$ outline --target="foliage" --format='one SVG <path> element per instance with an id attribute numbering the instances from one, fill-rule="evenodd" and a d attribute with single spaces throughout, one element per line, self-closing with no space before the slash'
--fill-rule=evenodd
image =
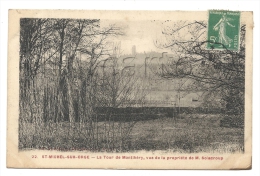
<path id="1" fill-rule="evenodd" d="M 134 80 L 132 75 L 126 75 L 118 71 L 117 56 L 114 55 L 116 49 L 109 40 L 113 36 L 123 35 L 122 30 L 114 25 L 110 25 L 104 28 L 100 28 L 100 19 L 36 19 L 21 19 L 20 24 L 20 89 L 19 144 L 20 148 L 39 148 L 42 144 L 52 146 L 62 142 L 58 140 L 75 141 L 75 138 L 81 139 L 86 144 L 85 148 L 91 150 L 100 150 L 104 147 L 110 150 L 114 150 L 117 143 L 123 148 L 135 121 L 128 122 L 124 121 L 117 124 L 112 120 L 112 114 L 107 114 L 107 120 L 101 126 L 98 122 L 98 116 L 94 110 L 97 107 L 109 106 L 110 107 L 117 107 L 126 102 L 132 100 L 129 95 L 133 95 L 133 83 L 129 85 L 130 80 Z M 112 59 L 113 61 L 111 67 L 101 64 Z M 112 98 L 104 97 L 104 95 L 110 95 L 111 91 Z M 106 139 L 106 143 L 102 143 L 101 139 Z M 28 132 L 32 137 L 27 137 Z M 102 66 L 107 68 L 102 70 Z M 123 116 L 120 118 L 127 118 Z M 27 142 L 30 146 L 26 145 Z"/>
<path id="2" fill-rule="evenodd" d="M 215 50 L 213 46 L 212 49 L 206 49 L 207 43 L 214 43 L 206 39 L 207 26 L 204 21 L 196 21 L 192 22 L 180 21 L 181 22 L 166 24 L 162 31 L 163 37 L 156 41 L 157 46 L 163 48 L 168 48 L 175 53 L 175 59 L 170 63 L 163 65 L 163 69 L 157 72 L 161 77 L 166 79 L 181 78 L 185 78 L 190 80 L 190 89 L 202 91 L 207 95 L 206 98 L 216 99 L 220 102 L 220 106 L 226 107 L 226 110 L 235 113 L 244 113 L 245 71 L 245 25 L 241 25 L 240 47 L 239 51 L 228 50 L 222 43 L 215 43 L 223 46 L 223 50 Z"/>

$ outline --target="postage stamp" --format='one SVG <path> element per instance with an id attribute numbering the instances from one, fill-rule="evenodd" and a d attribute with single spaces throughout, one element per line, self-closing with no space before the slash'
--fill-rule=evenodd
<path id="1" fill-rule="evenodd" d="M 234 11 L 214 10 L 210 10 L 209 12 L 208 25 L 208 42 L 209 40 L 207 47 L 209 49 L 218 49 L 223 50 L 221 49 L 238 50 L 239 48 L 239 44 L 240 38 L 239 40 L 240 22 L 240 12 Z"/>

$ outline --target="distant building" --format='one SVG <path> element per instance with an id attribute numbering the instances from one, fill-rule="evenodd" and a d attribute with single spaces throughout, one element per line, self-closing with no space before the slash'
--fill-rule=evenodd
<path id="1" fill-rule="evenodd" d="M 134 46 L 136 45 L 132 46 L 132 55 L 135 56 L 136 54 L 136 46 Z"/>
<path id="2" fill-rule="evenodd" d="M 198 90 L 186 90 L 190 82 L 191 81 L 186 81 L 178 79 L 164 79 L 158 74 L 156 72 L 161 69 L 162 70 L 164 69 L 164 65 L 171 63 L 174 59 L 174 55 L 166 52 L 158 52 L 136 53 L 136 46 L 132 46 L 132 55 L 122 55 L 121 59 L 122 67 L 130 67 L 134 69 L 135 75 L 138 79 L 137 85 L 142 85 L 141 89 L 145 89 L 145 95 L 142 105 L 149 107 L 157 106 L 160 107 L 198 107 L 202 105 L 202 91 Z M 182 87 L 179 87 L 182 81 L 187 83 L 182 85 Z M 136 104 L 135 106 L 140 106 Z"/>
<path id="3" fill-rule="evenodd" d="M 192 82 L 184 80 L 186 78 L 166 79 L 162 78 L 157 72 L 158 70 L 162 70 L 165 68 L 162 66 L 169 64 L 175 59 L 174 55 L 166 52 L 161 52 L 161 53 L 152 51 L 145 53 L 137 53 L 135 44 L 132 48 L 132 54 L 122 55 L 117 59 L 118 63 L 118 69 L 122 70 L 135 78 L 137 78 L 135 84 L 138 85 L 134 88 L 133 95 L 137 92 L 143 92 L 143 100 L 139 102 L 138 97 L 134 95 L 131 97 L 136 97 L 132 101 L 136 103 L 131 103 L 138 107 L 140 106 L 153 107 L 155 106 L 160 107 L 198 107 L 202 106 L 204 96 L 202 90 L 188 90 L 189 84 Z M 100 62 L 100 67 L 97 68 L 100 76 L 104 75 L 104 71 L 108 69 L 113 67 L 113 60 L 108 60 L 105 62 Z M 83 58 L 82 54 L 77 56 Z"/>

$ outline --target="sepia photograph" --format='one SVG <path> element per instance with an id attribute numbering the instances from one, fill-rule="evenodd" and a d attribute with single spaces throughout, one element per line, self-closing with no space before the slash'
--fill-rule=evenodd
<path id="1" fill-rule="evenodd" d="M 8 68 L 8 97 L 7 166 L 13 168 L 88 168 L 141 169 L 251 169 L 252 88 L 252 12 L 222 10 L 194 11 L 74 11 L 56 10 L 9 10 L 9 45 Z"/>

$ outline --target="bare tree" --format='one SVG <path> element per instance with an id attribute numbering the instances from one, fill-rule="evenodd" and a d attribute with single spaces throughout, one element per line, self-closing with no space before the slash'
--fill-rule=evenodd
<path id="1" fill-rule="evenodd" d="M 52 49 L 53 39 L 52 41 L 53 32 L 51 22 L 49 19 L 30 19 L 24 18 L 20 20 L 20 78 L 20 100 L 21 110 L 29 108 L 29 113 L 27 117 L 24 117 L 24 119 L 30 117 L 30 121 L 35 120 L 36 117 L 34 111 L 36 111 L 39 105 L 39 101 L 37 101 L 37 94 L 40 90 L 39 85 L 37 79 L 40 75 L 42 70 L 42 66 L 55 55 L 59 51 Z"/>
<path id="2" fill-rule="evenodd" d="M 122 35 L 121 29 L 113 25 L 103 29 L 100 28 L 100 20 L 96 19 L 86 19 L 88 20 L 78 19 L 21 19 L 20 56 L 20 86 L 21 94 L 20 103 L 21 105 L 20 118 L 31 116 L 31 120 L 36 118 L 41 121 L 45 122 L 47 126 L 43 128 L 40 123 L 32 125 L 40 129 L 31 135 L 36 135 L 38 140 L 42 137 L 47 134 L 54 135 L 61 122 L 65 121 L 69 121 L 68 138 L 73 137 L 75 131 L 79 130 L 75 126 L 75 121 L 80 121 L 80 125 L 85 122 L 87 128 L 85 137 L 89 140 L 94 137 L 92 121 L 94 114 L 93 110 L 97 105 L 97 86 L 99 77 L 97 75 L 97 68 L 100 62 L 109 56 L 111 52 L 110 45 L 107 39 L 111 36 Z M 26 127 L 20 129 L 22 137 Z M 81 54 L 86 56 L 81 60 Z M 46 128 L 47 133 L 43 132 Z M 53 121 L 56 125 L 53 126 Z M 32 98 L 34 94 L 34 101 Z"/>
<path id="3" fill-rule="evenodd" d="M 223 44 L 219 43 L 218 44 L 223 46 L 223 50 L 214 50 L 213 44 L 211 49 L 206 49 L 206 45 L 209 43 L 215 44 L 217 43 L 206 39 L 207 24 L 203 21 L 197 21 L 191 22 L 181 21 L 165 27 L 162 31 L 164 38 L 156 41 L 157 46 L 163 48 L 170 48 L 175 54 L 175 60 L 171 63 L 164 65 L 164 69 L 158 72 L 161 77 L 169 79 L 170 78 L 187 78 L 194 80 L 192 86 L 193 89 L 203 91 L 216 97 L 221 97 L 221 99 L 224 103 L 227 110 L 231 110 L 240 113 L 244 112 L 244 91 L 245 69 L 245 25 L 241 25 L 240 50 L 237 51 L 228 50 Z"/>

